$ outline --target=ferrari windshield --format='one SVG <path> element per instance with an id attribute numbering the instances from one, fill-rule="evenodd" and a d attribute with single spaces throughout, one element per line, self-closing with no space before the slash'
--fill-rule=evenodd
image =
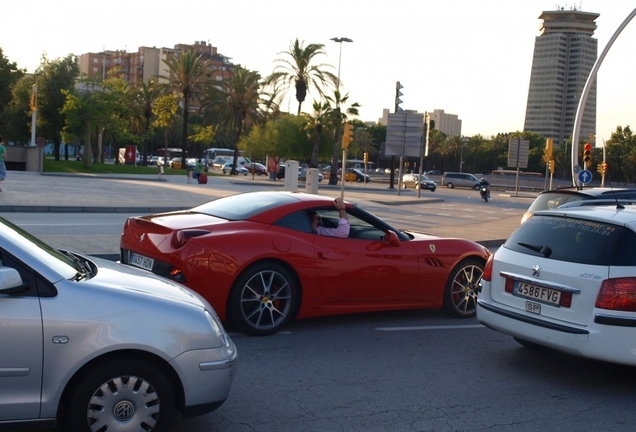
<path id="1" fill-rule="evenodd" d="M 297 201 L 293 196 L 274 192 L 259 192 L 257 193 L 251 193 L 239 194 L 218 199 L 193 208 L 192 211 L 206 214 L 230 220 L 244 220 L 262 212 L 275 207 L 292 203 Z"/>

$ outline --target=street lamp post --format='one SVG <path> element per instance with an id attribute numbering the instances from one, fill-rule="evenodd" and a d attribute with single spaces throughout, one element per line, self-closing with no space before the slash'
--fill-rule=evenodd
<path id="1" fill-rule="evenodd" d="M 340 81 L 340 72 L 341 60 L 342 46 L 342 42 L 353 42 L 353 40 L 349 38 L 345 37 L 334 37 L 330 39 L 330 40 L 334 41 L 340 44 L 339 52 L 339 56 L 337 82 L 337 88 L 339 91 Z"/>
<path id="2" fill-rule="evenodd" d="M 339 92 L 340 82 L 340 72 L 341 62 L 342 46 L 342 42 L 353 42 L 353 40 L 346 37 L 334 37 L 329 39 L 340 44 L 339 51 L 339 56 L 337 82 L 337 89 Z M 346 167 L 346 155 L 347 151 L 346 148 L 343 148 L 342 155 L 341 180 L 341 199 L 344 199 L 344 190 Z M 341 98 L 341 95 L 337 100 L 338 105 Z"/>

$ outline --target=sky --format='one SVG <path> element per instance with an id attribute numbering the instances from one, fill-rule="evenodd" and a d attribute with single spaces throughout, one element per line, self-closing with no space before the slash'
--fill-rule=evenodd
<path id="1" fill-rule="evenodd" d="M 500 132 L 513 132 L 523 129 L 534 45 L 541 22 L 538 17 L 542 12 L 564 8 L 600 14 L 594 36 L 598 41 L 599 57 L 619 27 L 636 7 L 632 0 L 591 0 L 563 3 L 546 0 L 434 0 L 373 2 L 358 0 L 324 0 L 313 2 L 293 0 L 249 0 L 226 2 L 203 0 L 157 1 L 111 0 L 107 2 L 87 2 L 83 0 L 32 0 L 27 2 L 3 1 L 0 28 L 0 47 L 8 59 L 29 72 L 34 72 L 44 54 L 50 59 L 106 50 L 124 50 L 135 53 L 140 46 L 173 48 L 177 44 L 204 41 L 213 45 L 233 62 L 266 76 L 274 70 L 275 62 L 296 38 L 306 43 L 324 44 L 326 55 L 316 59 L 333 66 L 332 72 L 337 75 L 339 67 L 343 92 L 349 94 L 349 101 L 361 104 L 359 120 L 377 122 L 385 108 L 394 111 L 396 81 L 402 84 L 402 109 L 424 112 L 439 109 L 462 119 L 462 134 L 468 136 L 480 134 L 487 138 Z M 632 20 L 616 39 L 599 69 L 597 89 L 597 144 L 609 139 L 618 126 L 636 128 L 636 64 L 633 48 L 636 37 L 636 20 Z M 298 105 L 292 88 L 282 110 L 296 113 Z M 319 96 L 311 88 L 302 110 L 310 113 L 312 101 Z M 348 37 L 354 42 L 340 44 L 332 41 L 333 37 Z"/>

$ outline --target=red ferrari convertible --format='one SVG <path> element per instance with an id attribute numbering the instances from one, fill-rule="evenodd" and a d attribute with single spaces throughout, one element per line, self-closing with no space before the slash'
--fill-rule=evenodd
<path id="1" fill-rule="evenodd" d="M 211 303 L 222 320 L 249 334 L 264 335 L 275 333 L 291 319 L 360 312 L 424 308 L 440 308 L 457 317 L 475 316 L 476 293 L 489 252 L 482 246 L 466 239 L 446 238 L 397 230 L 363 209 L 346 203 L 346 212 L 351 225 L 348 239 L 315 235 L 310 219 L 313 212 L 317 213 L 323 226 L 335 226 L 340 218 L 331 198 L 309 194 L 285 192 L 252 192 L 221 198 L 188 210 L 131 218 L 127 219 L 121 239 L 121 262 L 139 267 L 182 283 L 196 291 Z"/>

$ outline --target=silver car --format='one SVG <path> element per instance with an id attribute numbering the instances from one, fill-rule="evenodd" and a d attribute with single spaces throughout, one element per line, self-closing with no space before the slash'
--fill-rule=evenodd
<path id="1" fill-rule="evenodd" d="M 105 260 L 54 250 L 6 220 L 0 218 L 0 429 L 15 426 L 53 427 L 60 422 L 67 431 L 110 430 L 165 430 L 178 409 L 185 417 L 206 413 L 219 407 L 228 396 L 235 373 L 237 351 L 209 303 L 188 288 L 148 272 Z"/>

